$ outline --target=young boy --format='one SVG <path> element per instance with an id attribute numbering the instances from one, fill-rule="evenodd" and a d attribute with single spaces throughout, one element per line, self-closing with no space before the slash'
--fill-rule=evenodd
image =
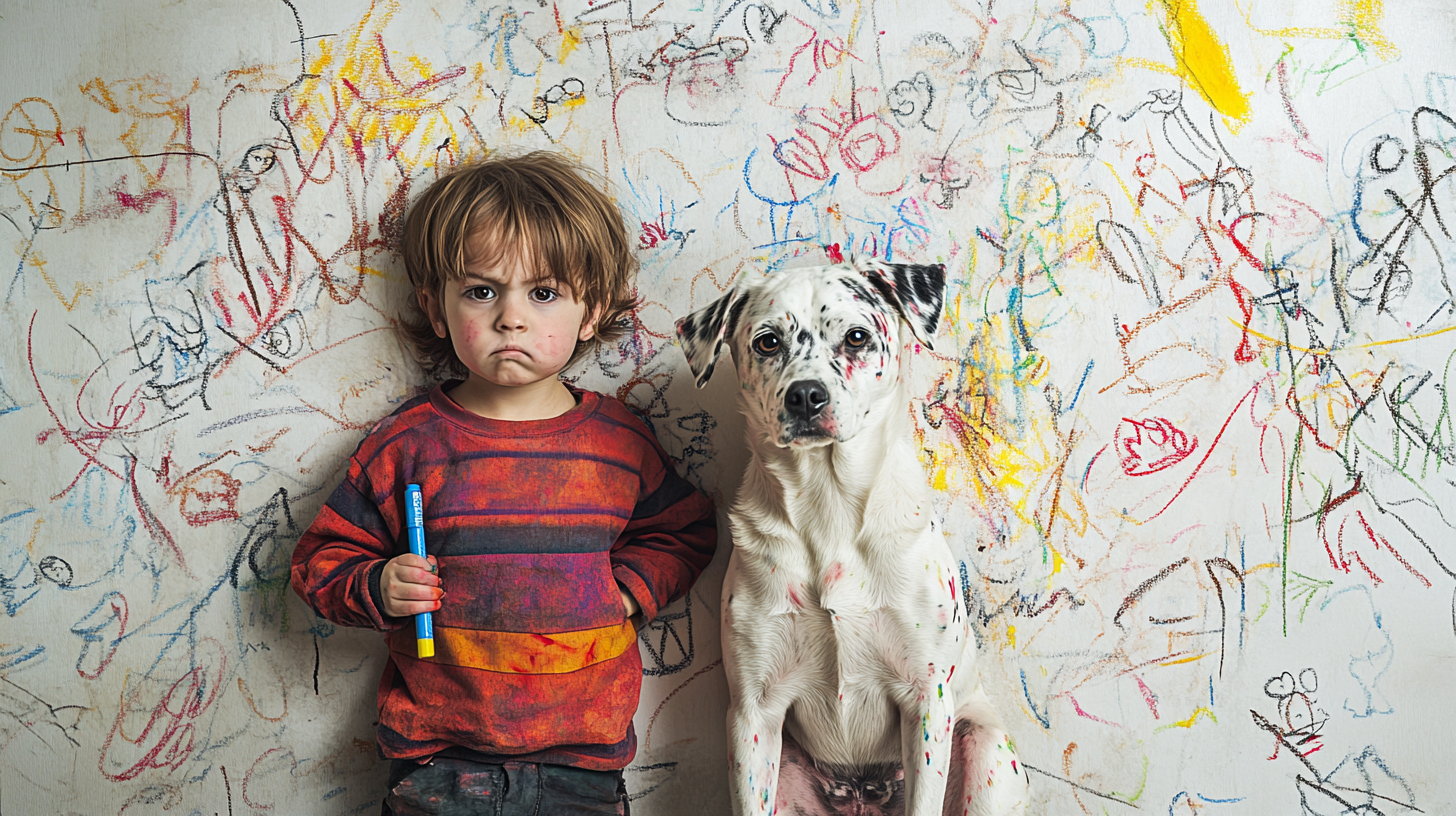
<path id="1" fill-rule="evenodd" d="M 349 461 L 347 476 L 299 542 L 292 560 L 292 586 L 314 610 L 334 622 L 388 632 L 389 655 L 379 685 L 377 739 L 381 756 L 392 761 L 383 813 L 626 813 L 622 770 L 636 752 L 632 718 L 639 701 L 642 670 L 632 619 L 648 620 L 686 593 L 712 557 L 717 539 L 712 503 L 679 476 L 646 425 L 615 399 L 566 385 L 558 372 L 601 342 L 616 339 L 634 302 L 629 288 L 634 264 L 622 219 L 612 202 L 571 163 L 546 152 L 464 166 L 430 185 L 408 214 L 402 243 L 405 264 L 423 313 L 405 327 L 426 366 L 460 376 L 405 404 L 375 427 Z M 409 554 L 405 525 L 405 486 L 422 485 L 428 558 Z M 435 656 L 417 658 L 412 615 L 433 612 Z"/>

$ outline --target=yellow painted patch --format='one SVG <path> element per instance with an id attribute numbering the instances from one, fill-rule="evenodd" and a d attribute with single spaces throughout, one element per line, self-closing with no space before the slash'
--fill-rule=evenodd
<path id="1" fill-rule="evenodd" d="M 583 40 L 579 26 L 566 29 L 562 33 L 562 37 L 557 56 L 559 62 L 564 62 L 569 55 L 579 48 Z"/>
<path id="2" fill-rule="evenodd" d="M 1016 626 L 1007 624 L 1007 637 L 1009 645 L 1014 649 L 1016 646 Z"/>
<path id="3" fill-rule="evenodd" d="M 1196 0 L 1159 0 L 1156 4 L 1163 14 L 1163 28 L 1180 75 L 1214 108 L 1225 115 L 1244 122 L 1250 121 L 1251 113 L 1247 93 L 1241 89 L 1234 73 L 1228 49 L 1199 11 Z"/>

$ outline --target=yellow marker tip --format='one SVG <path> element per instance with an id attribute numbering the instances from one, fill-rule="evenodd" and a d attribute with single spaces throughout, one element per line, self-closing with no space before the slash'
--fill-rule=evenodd
<path id="1" fill-rule="evenodd" d="M 434 656 L 434 643 L 433 639 L 417 639 L 417 656 L 420 658 L 428 658 Z"/>

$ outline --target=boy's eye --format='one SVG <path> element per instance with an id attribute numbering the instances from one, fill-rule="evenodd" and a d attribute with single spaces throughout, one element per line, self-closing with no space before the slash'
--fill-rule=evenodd
<path id="1" fill-rule="evenodd" d="M 464 296 L 467 299 L 477 301 L 487 301 L 495 297 L 495 293 L 489 287 L 483 286 L 473 286 L 465 289 Z"/>
<path id="2" fill-rule="evenodd" d="M 560 295 L 555 290 L 545 287 L 537 287 L 531 291 L 531 299 L 539 303 L 548 303 L 557 299 Z"/>

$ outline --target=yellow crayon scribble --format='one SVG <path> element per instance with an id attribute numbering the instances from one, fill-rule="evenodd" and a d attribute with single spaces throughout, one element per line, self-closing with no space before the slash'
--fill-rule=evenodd
<path id="1" fill-rule="evenodd" d="M 1158 0 L 1157 5 L 1163 12 L 1163 28 L 1180 75 L 1216 110 L 1239 121 L 1248 122 L 1251 116 L 1248 94 L 1241 89 L 1234 73 L 1228 49 L 1199 11 L 1196 0 Z"/>
<path id="2" fill-rule="evenodd" d="M 557 55 L 558 61 L 564 63 L 568 56 L 580 47 L 583 40 L 579 26 L 565 29 L 562 33 L 560 44 Z"/>
<path id="3" fill-rule="evenodd" d="M 1218 722 L 1215 714 L 1209 708 L 1200 706 L 1185 720 L 1180 720 L 1158 728 L 1157 731 L 1161 732 L 1174 727 L 1187 728 L 1191 728 L 1201 714 L 1216 723 Z"/>
<path id="4" fill-rule="evenodd" d="M 319 55 L 310 63 L 307 77 L 299 83 L 288 102 L 294 125 L 306 154 L 318 153 L 330 141 L 338 141 L 348 155 L 342 160 L 363 163 L 367 151 L 379 151 L 403 165 L 407 171 L 434 163 L 439 143 L 460 144 L 460 136 L 443 111 L 451 96 L 453 85 L 467 71 L 461 66 L 439 71 L 418 55 L 396 57 L 386 46 L 383 30 L 400 9 L 398 2 L 373 2 L 368 12 L 337 42 L 327 39 L 318 41 Z"/>
<path id="5" fill-rule="evenodd" d="M 1055 548 L 1048 545 L 1048 549 L 1051 555 L 1052 566 L 1051 575 L 1055 575 L 1062 569 L 1065 564 L 1065 560 L 1059 552 Z M 1048 576 L 1048 581 L 1050 585 L 1050 576 Z"/>
<path id="6" fill-rule="evenodd" d="M 1206 652 L 1177 659 L 1164 661 L 1158 663 L 1159 666 L 1168 666 L 1182 664 L 1197 661 L 1209 656 L 1214 652 Z"/>
<path id="7" fill-rule="evenodd" d="M 1337 25 L 1325 27 L 1301 26 L 1272 29 L 1262 29 L 1253 24 L 1251 9 L 1240 8 L 1241 13 L 1251 29 L 1265 36 L 1283 38 L 1301 38 L 1343 40 L 1352 38 L 1374 52 L 1383 60 L 1389 61 L 1400 57 L 1401 51 L 1386 36 L 1381 29 L 1384 19 L 1384 0 L 1338 0 L 1336 17 Z"/>
<path id="8" fill-rule="evenodd" d="M 1327 349 L 1308 348 L 1286 343 L 1282 340 L 1259 332 L 1237 321 L 1234 317 L 1229 317 L 1230 322 L 1250 335 L 1265 341 L 1285 347 L 1293 351 L 1317 355 L 1329 355 L 1334 353 L 1359 350 L 1414 341 L 1433 337 L 1456 330 L 1456 326 L 1450 326 L 1429 332 L 1408 337 L 1388 340 L 1376 341 L 1364 344 Z"/>

